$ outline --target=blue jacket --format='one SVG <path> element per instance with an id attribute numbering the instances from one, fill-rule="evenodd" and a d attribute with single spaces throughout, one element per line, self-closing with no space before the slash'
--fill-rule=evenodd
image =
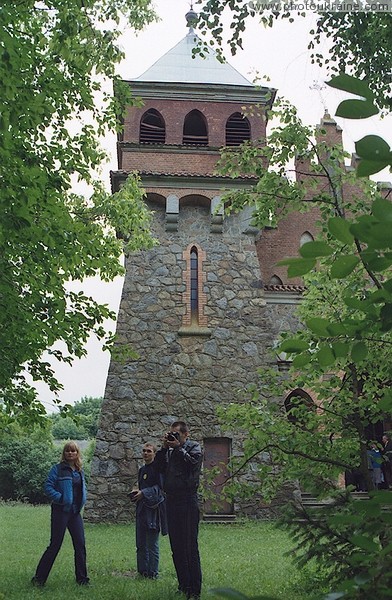
<path id="1" fill-rule="evenodd" d="M 47 479 L 45 483 L 44 488 L 46 494 L 53 504 L 62 506 L 64 512 L 69 512 L 72 510 L 73 500 L 73 491 L 72 468 L 66 463 L 62 462 L 53 466 L 50 470 Z M 80 509 L 85 505 L 87 495 L 85 479 L 83 471 L 81 471 L 82 485 L 82 499 Z"/>

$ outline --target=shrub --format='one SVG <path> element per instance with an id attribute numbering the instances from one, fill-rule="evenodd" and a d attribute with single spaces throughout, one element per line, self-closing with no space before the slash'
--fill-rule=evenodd
<path id="1" fill-rule="evenodd" d="M 34 504 L 48 502 L 43 487 L 50 467 L 59 460 L 59 448 L 55 449 L 51 443 L 46 440 L 42 441 L 26 438 L 9 438 L 2 440 L 0 451 L 0 497 L 5 500 L 18 500 L 27 501 Z"/>

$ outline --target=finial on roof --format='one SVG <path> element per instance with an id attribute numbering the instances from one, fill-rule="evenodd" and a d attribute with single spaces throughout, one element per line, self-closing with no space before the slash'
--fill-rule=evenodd
<path id="1" fill-rule="evenodd" d="M 193 2 L 191 2 L 190 5 L 190 10 L 186 13 L 185 17 L 187 22 L 187 26 L 189 27 L 189 33 L 193 33 L 194 31 L 194 27 L 197 23 L 198 19 L 198 15 L 197 14 L 193 9 Z"/>

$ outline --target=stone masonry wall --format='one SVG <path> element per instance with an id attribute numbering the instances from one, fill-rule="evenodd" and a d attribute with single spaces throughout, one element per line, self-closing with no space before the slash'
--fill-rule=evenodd
<path id="1" fill-rule="evenodd" d="M 190 423 L 192 438 L 203 442 L 204 437 L 232 436 L 234 455 L 239 451 L 239 443 L 234 432 L 222 432 L 217 420 L 216 407 L 241 398 L 240 390 L 256 380 L 258 367 L 273 362 L 270 352 L 283 319 L 286 330 L 292 321 L 293 306 L 266 306 L 260 282 L 260 270 L 253 235 L 244 232 L 247 224 L 238 214 L 225 219 L 222 233 L 210 233 L 210 207 L 193 203 L 180 204 L 178 232 L 166 232 L 164 210 L 160 204 L 150 204 L 154 214 L 154 234 L 161 243 L 151 250 L 134 253 L 127 258 L 127 269 L 117 326 L 118 345 L 128 344 L 140 354 L 138 360 L 128 360 L 124 363 L 111 360 L 90 482 L 86 518 L 91 521 L 128 521 L 132 516 L 132 508 L 126 495 L 137 478 L 137 470 L 141 463 L 141 449 L 144 442 L 150 440 L 158 443 L 174 419 L 183 419 Z M 207 317 L 208 333 L 203 326 L 203 335 L 181 335 L 180 330 L 185 309 L 183 295 L 185 288 L 183 274 L 185 267 L 183 252 L 192 243 L 196 243 L 205 253 L 203 268 L 205 275 L 204 291 L 207 299 L 204 313 Z"/>

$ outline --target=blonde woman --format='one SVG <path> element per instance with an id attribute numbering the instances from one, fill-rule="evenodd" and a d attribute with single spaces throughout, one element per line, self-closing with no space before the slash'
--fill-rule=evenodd
<path id="1" fill-rule="evenodd" d="M 55 465 L 50 470 L 45 485 L 45 493 L 52 502 L 51 509 L 51 534 L 50 543 L 39 561 L 32 583 L 37 586 L 44 586 L 62 544 L 67 528 L 72 538 L 74 550 L 74 557 L 76 582 L 80 585 L 88 585 L 89 581 L 87 574 L 85 540 L 83 522 L 80 512 L 86 501 L 86 487 L 79 448 L 75 442 L 66 442 L 63 449 L 60 463 Z"/>

